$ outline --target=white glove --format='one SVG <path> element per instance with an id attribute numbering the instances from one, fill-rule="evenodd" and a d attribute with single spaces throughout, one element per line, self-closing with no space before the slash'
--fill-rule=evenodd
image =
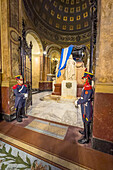
<path id="1" fill-rule="evenodd" d="M 77 101 L 79 100 L 75 100 L 75 107 L 78 107 Z"/>
<path id="2" fill-rule="evenodd" d="M 25 92 L 24 97 L 27 98 L 28 96 L 27 92 L 26 94 Z"/>

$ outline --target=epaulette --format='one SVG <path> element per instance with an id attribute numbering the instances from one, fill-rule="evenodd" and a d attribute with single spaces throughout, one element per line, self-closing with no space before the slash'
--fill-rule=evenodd
<path id="1" fill-rule="evenodd" d="M 14 89 L 16 89 L 18 85 L 17 84 L 12 87 Z"/>
<path id="2" fill-rule="evenodd" d="M 27 85 L 23 85 L 26 87 L 27 87 Z"/>

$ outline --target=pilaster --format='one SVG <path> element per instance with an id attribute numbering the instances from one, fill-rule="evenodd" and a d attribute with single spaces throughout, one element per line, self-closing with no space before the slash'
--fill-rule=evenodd
<path id="1" fill-rule="evenodd" d="M 113 149 L 112 151 L 113 145 L 113 127 L 112 129 L 113 123 L 113 67 L 113 56 L 112 58 L 113 50 L 113 0 L 108 1 L 106 0 L 100 0 L 102 1 L 98 1 L 98 26 L 97 33 L 98 31 L 97 39 L 96 66 L 96 74 L 95 91 L 94 106 L 93 127 L 93 148 L 94 148 L 101 151 L 106 152 L 110 154 L 113 154 Z"/>
<path id="2" fill-rule="evenodd" d="M 15 112 L 14 103 L 14 96 L 13 92 L 12 87 L 16 82 L 15 80 L 15 76 L 18 74 L 20 74 L 19 66 L 20 62 L 19 43 L 18 39 L 21 33 L 21 24 L 22 20 L 21 9 L 21 0 L 1 0 L 0 2 L 1 9 L 0 7 L 1 17 L 1 46 L 2 66 L 2 72 L 1 90 L 2 104 L 0 112 L 5 115 L 3 116 L 8 118 L 6 119 L 9 121 L 10 121 L 12 116 Z"/>

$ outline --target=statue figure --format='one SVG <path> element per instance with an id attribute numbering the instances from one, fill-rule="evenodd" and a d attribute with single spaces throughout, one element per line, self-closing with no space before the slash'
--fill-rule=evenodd
<path id="1" fill-rule="evenodd" d="M 66 73 L 65 71 L 66 75 L 66 80 L 76 80 L 76 63 L 73 59 L 72 54 L 71 54 L 67 62 L 66 69 Z"/>

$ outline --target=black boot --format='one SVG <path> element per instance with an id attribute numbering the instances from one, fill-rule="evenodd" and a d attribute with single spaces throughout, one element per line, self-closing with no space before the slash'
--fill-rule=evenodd
<path id="1" fill-rule="evenodd" d="M 24 106 L 21 110 L 21 117 L 24 118 L 28 118 L 27 114 L 26 116 L 25 113 L 25 109 Z"/>
<path id="2" fill-rule="evenodd" d="M 16 112 L 16 116 L 17 122 L 22 122 L 22 120 L 20 116 L 21 110 L 22 109 L 18 109 Z"/>
<path id="3" fill-rule="evenodd" d="M 90 123 L 88 122 L 86 122 L 86 143 L 89 143 L 89 139 L 90 131 Z"/>
<path id="4" fill-rule="evenodd" d="M 79 131 L 80 133 L 84 135 L 81 139 L 78 140 L 79 143 L 84 139 L 86 138 L 86 126 L 84 121 L 84 131 Z M 82 132 L 84 133 L 81 133 Z"/>
<path id="5" fill-rule="evenodd" d="M 86 132 L 84 138 L 83 138 L 79 140 L 78 139 L 78 143 L 82 144 L 89 143 L 89 123 L 87 122 L 85 123 L 86 127 Z"/>
<path id="6" fill-rule="evenodd" d="M 85 121 L 84 124 L 84 130 L 82 131 L 83 130 L 79 130 L 79 133 L 83 135 L 85 135 L 86 128 L 85 125 Z"/>

